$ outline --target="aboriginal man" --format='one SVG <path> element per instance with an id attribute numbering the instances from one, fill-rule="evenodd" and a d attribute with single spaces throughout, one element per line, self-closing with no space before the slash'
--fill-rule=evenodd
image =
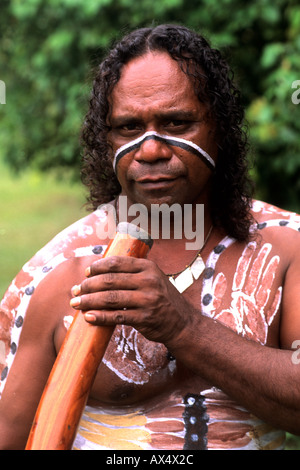
<path id="1" fill-rule="evenodd" d="M 247 175 L 247 139 L 243 130 L 243 113 L 230 70 L 218 51 L 211 48 L 205 39 L 182 26 L 162 25 L 135 31 L 115 45 L 97 70 L 89 109 L 82 132 L 84 146 L 83 177 L 90 190 L 91 213 L 58 235 L 29 261 L 10 286 L 1 304 L 1 371 L 0 442 L 3 449 L 24 449 L 42 391 L 75 311 L 79 310 L 92 325 L 117 325 L 99 368 L 73 444 L 74 449 L 283 449 L 285 431 L 300 434 L 300 372 L 295 345 L 300 337 L 300 216 L 252 199 L 251 184 Z M 171 219 L 170 237 L 157 237 L 147 259 L 121 257 L 101 258 L 109 239 L 99 236 L 99 227 L 107 222 L 108 212 L 98 206 L 110 203 L 118 218 L 120 199 L 125 197 L 129 208 L 142 203 L 150 219 L 152 205 L 190 205 L 193 216 L 192 221 L 195 230 L 197 207 L 204 207 L 201 244 L 187 249 L 187 236 L 174 237 L 175 219 Z"/>

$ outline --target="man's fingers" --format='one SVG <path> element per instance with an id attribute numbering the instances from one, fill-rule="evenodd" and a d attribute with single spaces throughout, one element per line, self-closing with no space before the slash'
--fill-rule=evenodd
<path id="1" fill-rule="evenodd" d="M 145 266 L 145 260 L 126 256 L 112 256 L 100 259 L 94 262 L 90 267 L 86 269 L 86 273 L 87 277 L 93 276 L 110 272 L 115 273 L 127 272 L 130 273 L 140 272 Z"/>
<path id="2" fill-rule="evenodd" d="M 79 285 L 73 286 L 72 291 L 72 295 L 75 296 L 91 293 L 102 291 L 119 290 L 135 290 L 140 283 L 139 276 L 137 278 L 129 275 L 118 273 L 114 273 L 110 272 L 108 273 L 95 275 L 86 279 Z"/>
<path id="3" fill-rule="evenodd" d="M 85 311 L 91 310 L 112 309 L 112 310 L 128 308 L 136 308 L 140 307 L 139 296 L 135 295 L 135 291 L 130 291 L 130 295 L 128 295 L 128 291 L 116 290 L 110 290 L 112 291 L 107 291 L 89 294 L 80 295 L 71 299 L 70 303 L 71 307 Z"/>
<path id="4" fill-rule="evenodd" d="M 151 267 L 153 267 L 153 263 L 148 260 L 127 257 L 113 256 L 106 259 L 98 260 L 89 267 L 86 272 L 87 276 L 80 285 L 73 286 L 72 291 L 72 295 L 75 297 L 80 295 L 108 290 L 134 290 L 138 289 L 143 285 L 152 285 L 153 281 L 151 281 Z"/>
<path id="5" fill-rule="evenodd" d="M 84 313 L 85 320 L 89 323 L 99 326 L 112 326 L 116 325 L 121 324 L 125 325 L 130 323 L 130 316 L 128 311 L 122 310 L 110 312 L 111 311 L 96 311 L 92 310 Z"/>

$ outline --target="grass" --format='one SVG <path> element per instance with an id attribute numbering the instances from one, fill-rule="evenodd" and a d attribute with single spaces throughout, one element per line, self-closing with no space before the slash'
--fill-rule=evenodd
<path id="1" fill-rule="evenodd" d="M 0 162 L 0 284 L 0 297 L 1 299 L 9 284 L 25 263 L 57 233 L 78 219 L 86 215 L 86 210 L 82 207 L 85 201 L 83 187 L 79 184 L 71 184 L 62 178 L 58 180 L 52 175 L 43 174 L 33 171 L 26 171 L 20 176 L 12 175 L 4 165 Z"/>
<path id="2" fill-rule="evenodd" d="M 300 450 L 300 438 L 299 436 L 295 436 L 291 434 L 287 434 L 286 450 Z"/>
<path id="3" fill-rule="evenodd" d="M 0 210 L 0 300 L 11 281 L 27 261 L 57 233 L 78 219 L 86 215 L 83 205 L 85 201 L 84 188 L 79 184 L 71 184 L 64 179 L 57 180 L 53 175 L 47 175 L 28 170 L 18 177 L 10 173 L 0 160 L 0 199 L 1 203 Z M 300 450 L 300 438 L 288 434 L 287 443 L 287 450 Z"/>

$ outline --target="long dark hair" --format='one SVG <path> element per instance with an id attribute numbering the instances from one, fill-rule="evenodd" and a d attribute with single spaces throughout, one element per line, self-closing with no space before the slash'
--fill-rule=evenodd
<path id="1" fill-rule="evenodd" d="M 107 139 L 108 128 L 107 119 L 110 109 L 109 98 L 114 87 L 120 78 L 122 67 L 132 59 L 143 55 L 149 51 L 164 51 L 177 61 L 184 72 L 190 77 L 199 100 L 208 104 L 210 113 L 217 126 L 216 136 L 219 150 L 216 168 L 213 179 L 213 187 L 211 204 L 213 221 L 215 225 L 223 228 L 227 234 L 241 241 L 249 239 L 249 227 L 253 221 L 250 214 L 253 186 L 248 174 L 248 141 L 244 126 L 244 112 L 240 99 L 240 94 L 233 80 L 233 73 L 219 51 L 211 47 L 205 38 L 183 26 L 173 25 L 160 25 L 155 27 L 139 29 L 127 35 L 111 49 L 107 56 L 96 70 L 90 104 L 82 130 L 82 140 L 84 148 L 82 171 L 82 178 L 90 193 L 88 200 L 92 208 L 96 209 L 99 204 L 110 201 L 120 193 L 121 188 L 112 167 L 112 161 Z"/>

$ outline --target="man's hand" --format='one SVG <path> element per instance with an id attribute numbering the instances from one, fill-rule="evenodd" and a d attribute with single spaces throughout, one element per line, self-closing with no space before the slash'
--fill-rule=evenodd
<path id="1" fill-rule="evenodd" d="M 165 275 L 154 262 L 146 259 L 138 259 L 129 257 L 113 256 L 96 261 L 86 272 L 87 278 L 78 286 L 73 287 L 72 292 L 76 297 L 71 300 L 71 306 L 84 312 L 86 320 L 95 325 L 113 325 L 120 324 L 129 325 L 135 328 L 149 340 L 159 342 L 168 346 L 177 342 L 181 332 L 192 322 L 194 311 L 190 304 L 184 299 L 169 281 Z"/>

